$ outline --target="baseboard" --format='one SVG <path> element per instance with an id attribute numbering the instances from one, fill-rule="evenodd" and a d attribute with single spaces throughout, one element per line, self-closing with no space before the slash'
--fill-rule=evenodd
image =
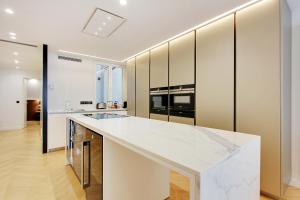
<path id="1" fill-rule="evenodd" d="M 48 149 L 48 153 L 54 152 L 57 151 L 65 150 L 65 147 L 58 147 L 56 148 Z"/>
<path id="2" fill-rule="evenodd" d="M 297 187 L 295 188 L 300 188 L 300 180 L 294 179 L 292 179 L 290 183 L 290 186 Z"/>

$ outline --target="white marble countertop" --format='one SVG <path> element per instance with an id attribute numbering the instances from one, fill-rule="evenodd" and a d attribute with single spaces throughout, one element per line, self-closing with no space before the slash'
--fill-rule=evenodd
<path id="1" fill-rule="evenodd" d="M 256 142 L 261 139 L 257 136 L 221 130 L 205 128 L 201 127 L 161 121 L 141 118 L 137 117 L 132 117 L 98 120 L 84 116 L 81 114 L 71 114 L 67 116 L 72 120 L 120 144 L 147 157 L 176 167 L 194 175 L 199 175 L 203 172 L 223 162 L 239 152 L 240 148 L 252 142 Z"/>
<path id="2" fill-rule="evenodd" d="M 66 114 L 79 113 L 83 113 L 100 112 L 105 112 L 122 111 L 126 111 L 128 110 L 123 108 L 119 108 L 115 109 L 111 108 L 109 109 L 86 109 L 70 110 L 50 110 L 49 109 L 48 114 Z"/>

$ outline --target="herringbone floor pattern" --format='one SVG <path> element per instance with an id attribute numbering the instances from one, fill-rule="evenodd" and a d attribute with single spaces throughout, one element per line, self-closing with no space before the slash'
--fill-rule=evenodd
<path id="1" fill-rule="evenodd" d="M 42 148 L 41 144 L 40 127 L 39 125 L 32 125 L 25 129 L 14 131 L 0 132 L 0 200 L 7 200 L 71 200 L 84 199 L 84 193 L 81 189 L 79 184 L 75 176 L 69 167 L 64 166 L 64 151 L 56 152 L 45 155 L 41 153 Z"/>
<path id="2" fill-rule="evenodd" d="M 70 167 L 64 165 L 65 156 L 64 151 L 55 152 L 44 155 L 40 152 L 42 148 L 41 144 L 40 125 L 31 125 L 26 128 L 21 130 L 2 132 L 0 132 L 0 200 L 85 200 L 84 191 L 82 190 L 78 181 Z M 170 195 L 169 200 L 188 200 L 188 180 L 175 172 L 171 172 Z M 292 188 L 288 193 L 289 197 L 288 200 L 300 200 L 300 191 Z M 261 200 L 271 200 L 262 196 Z"/>

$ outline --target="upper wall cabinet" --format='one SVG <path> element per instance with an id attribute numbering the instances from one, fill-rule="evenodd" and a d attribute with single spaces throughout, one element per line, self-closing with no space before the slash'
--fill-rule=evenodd
<path id="1" fill-rule="evenodd" d="M 149 63 L 149 51 L 145 53 L 136 57 L 136 116 L 142 117 L 149 118 Z"/>
<path id="2" fill-rule="evenodd" d="M 170 61 L 169 66 L 169 80 L 170 86 L 193 84 L 194 84 L 194 71 L 195 65 L 194 67 L 195 59 L 195 32 L 191 32 L 174 40 L 170 42 L 169 53 L 170 58 L 169 56 Z"/>
<path id="3" fill-rule="evenodd" d="M 196 39 L 196 58 L 197 62 L 196 67 L 196 125 L 234 131 L 234 16 L 231 15 L 197 30 Z"/>
<path id="4" fill-rule="evenodd" d="M 168 87 L 168 43 L 165 44 L 152 50 L 151 49 L 151 54 L 150 59 L 151 57 L 150 72 L 150 88 L 167 87 Z"/>
<path id="5" fill-rule="evenodd" d="M 136 81 L 135 76 L 136 78 L 135 70 L 136 66 L 135 65 L 135 58 L 130 60 L 127 63 L 127 93 L 128 111 L 128 115 L 135 116 L 135 89 Z"/>

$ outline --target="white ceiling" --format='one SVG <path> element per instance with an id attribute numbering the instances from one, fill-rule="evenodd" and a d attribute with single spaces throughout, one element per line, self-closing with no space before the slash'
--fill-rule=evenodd
<path id="1" fill-rule="evenodd" d="M 14 32 L 18 35 L 16 41 L 40 45 L 43 43 L 48 44 L 51 49 L 69 51 L 117 60 L 122 60 L 147 48 L 216 16 L 247 2 L 251 0 L 127 0 L 127 6 L 120 6 L 119 0 L 0 0 L 0 39 L 4 39 L 9 40 L 8 32 Z M 108 38 L 101 38 L 85 34 L 81 31 L 96 7 L 100 8 L 128 19 L 117 31 Z M 10 8 L 15 11 L 15 15 L 9 15 L 4 12 L 4 8 Z M 300 0 L 288 0 L 298 5 Z"/>
<path id="2" fill-rule="evenodd" d="M 0 42 L 0 69 L 3 68 L 16 68 L 16 66 L 20 67 L 20 69 L 25 70 L 41 70 L 42 58 L 42 51 L 40 48 L 36 47 L 32 47 L 21 45 L 4 42 Z M 14 61 L 16 60 L 20 61 L 17 65 Z M 14 55 L 14 51 L 18 53 L 18 55 Z"/>

